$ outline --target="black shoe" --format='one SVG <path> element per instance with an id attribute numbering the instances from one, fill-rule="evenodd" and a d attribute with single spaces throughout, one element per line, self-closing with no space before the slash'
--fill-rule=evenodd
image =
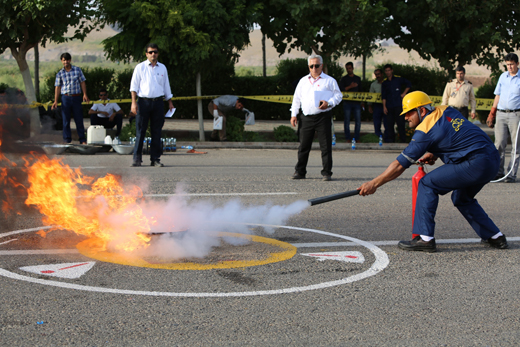
<path id="1" fill-rule="evenodd" d="M 133 162 L 131 166 L 134 167 L 140 167 L 141 166 L 141 162 Z"/>
<path id="2" fill-rule="evenodd" d="M 323 176 L 322 180 L 325 181 L 331 181 L 331 176 L 329 175 L 323 175 L 322 178 Z"/>
<path id="3" fill-rule="evenodd" d="M 503 236 L 500 236 L 496 239 L 489 238 L 488 240 L 481 240 L 481 244 L 482 243 L 490 247 L 491 247 L 499 249 L 506 249 L 508 248 L 508 244 L 505 235 L 501 235 Z"/>
<path id="4" fill-rule="evenodd" d="M 495 176 L 494 181 L 498 180 L 504 177 L 505 176 L 500 175 L 496 175 L 498 176 Z"/>
<path id="5" fill-rule="evenodd" d="M 409 251 L 417 251 L 432 252 L 436 252 L 436 246 L 435 239 L 433 239 L 427 242 L 422 240 L 421 236 L 416 236 L 415 238 L 410 241 L 400 241 L 397 246 L 401 249 Z"/>
<path id="6" fill-rule="evenodd" d="M 151 162 L 150 166 L 155 167 L 164 167 L 164 165 L 159 161 L 161 160 L 154 160 L 156 161 L 151 161 Z"/>
<path id="7" fill-rule="evenodd" d="M 305 175 L 301 175 L 297 172 L 295 172 L 291 177 L 291 179 L 305 179 Z"/>
<path id="8" fill-rule="evenodd" d="M 509 177 L 507 178 L 506 178 L 504 182 L 507 183 L 515 183 L 516 179 L 514 178 Z"/>

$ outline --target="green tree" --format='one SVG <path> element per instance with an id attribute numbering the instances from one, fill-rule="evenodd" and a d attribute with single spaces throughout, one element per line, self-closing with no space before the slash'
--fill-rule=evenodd
<path id="1" fill-rule="evenodd" d="M 278 53 L 282 54 L 293 49 L 298 49 L 309 54 L 313 52 L 322 56 L 326 62 L 334 60 L 343 54 L 358 56 L 365 54 L 376 47 L 374 43 L 382 34 L 383 23 L 388 12 L 379 0 L 324 0 L 320 1 L 310 0 L 265 0 L 265 10 L 258 14 L 257 20 L 260 24 L 263 32 L 273 41 Z"/>
<path id="2" fill-rule="evenodd" d="M 117 25 L 121 32 L 103 42 L 108 59 L 128 61 L 145 59 L 144 46 L 151 41 L 159 45 L 160 51 L 159 61 L 163 63 L 169 68 L 175 68 L 176 76 L 196 73 L 202 71 L 206 72 L 230 61 L 235 62 L 239 56 L 239 51 L 249 44 L 249 33 L 252 29 L 252 14 L 258 10 L 259 6 L 256 1 L 246 0 L 103 0 L 103 12 L 107 23 Z"/>
<path id="3" fill-rule="evenodd" d="M 519 0 L 506 1 L 500 0 L 425 0 L 419 1 L 397 0 L 383 0 L 393 18 L 388 23 L 387 37 L 391 37 L 401 47 L 409 51 L 414 50 L 423 58 L 428 60 L 432 58 L 437 59 L 441 67 L 451 72 L 458 65 L 465 65 L 475 59 L 479 65 L 486 65 L 494 71 L 498 70 L 504 53 L 520 48 L 520 35 L 518 11 L 520 4 Z"/>
<path id="4" fill-rule="evenodd" d="M 54 42 L 58 43 L 73 39 L 82 39 L 94 28 L 97 23 L 95 19 L 97 0 L 0 0 L 0 54 L 9 49 L 15 59 L 22 75 L 25 87 L 25 93 L 29 103 L 36 102 L 36 95 L 26 58 L 26 53 L 40 43 L 44 48 L 47 42 Z M 31 112 L 31 134 L 39 133 L 39 117 L 37 112 Z M 71 37 L 64 37 L 70 27 L 76 28 Z"/>

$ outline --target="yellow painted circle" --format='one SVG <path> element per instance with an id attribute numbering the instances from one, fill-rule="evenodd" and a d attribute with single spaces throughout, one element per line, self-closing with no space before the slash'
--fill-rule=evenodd
<path id="1" fill-rule="evenodd" d="M 279 252 L 271 252 L 266 259 L 258 260 L 248 260 L 222 261 L 211 264 L 201 264 L 194 262 L 162 263 L 151 263 L 145 260 L 138 255 L 118 253 L 114 253 L 103 250 L 103 243 L 98 239 L 88 239 L 80 243 L 76 246 L 80 253 L 90 258 L 105 262 L 141 267 L 176 270 L 198 270 L 221 269 L 237 268 L 255 266 L 283 261 L 292 258 L 296 253 L 297 248 L 288 243 L 273 239 L 259 236 L 231 233 L 219 233 L 219 236 L 227 236 L 244 238 L 252 242 L 258 242 L 276 246 L 282 250 Z"/>

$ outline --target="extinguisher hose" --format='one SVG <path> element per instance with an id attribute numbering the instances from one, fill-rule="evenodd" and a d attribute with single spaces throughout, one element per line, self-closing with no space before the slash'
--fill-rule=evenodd
<path id="1" fill-rule="evenodd" d="M 506 179 L 512 171 L 513 171 L 516 159 L 517 145 L 518 138 L 520 129 L 520 122 L 519 122 L 516 133 L 516 137 L 514 143 L 512 143 L 513 149 L 511 159 L 511 167 L 508 173 L 499 179 L 490 181 L 492 183 L 500 182 Z"/>

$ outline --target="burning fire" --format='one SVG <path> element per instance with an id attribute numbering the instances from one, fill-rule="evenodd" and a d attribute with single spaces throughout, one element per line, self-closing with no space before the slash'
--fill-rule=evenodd
<path id="1" fill-rule="evenodd" d="M 43 220 L 44 225 L 54 226 L 51 230 L 60 228 L 74 231 L 74 233 L 99 240 L 102 250 L 129 251 L 148 247 L 150 238 L 147 234 L 156 222 L 155 216 L 147 217 L 137 201 L 143 197 L 141 189 L 135 186 L 125 189 L 121 181 L 120 177 L 110 174 L 98 179 L 83 175 L 79 169 L 73 170 L 59 159 L 50 159 L 44 155 L 33 153 L 24 157 L 25 165 L 22 170 L 27 174 L 28 184 L 24 183 L 14 175 L 10 175 L 10 168 L 14 168 L 18 165 L 6 157 L 0 149 L 0 186 L 3 190 L 2 212 L 7 215 L 17 209 L 14 205 L 12 196 L 19 196 L 19 192 L 27 193 L 26 205 L 36 207 L 44 215 Z M 9 101 L 6 95 L 1 94 L 0 99 L 0 148 L 2 148 L 3 138 L 9 136 L 9 143 L 14 143 L 16 131 L 23 123 L 18 114 L 10 111 L 8 103 L 24 104 L 24 100 Z M 45 236 L 45 232 L 41 230 L 38 234 Z M 21 214 L 20 210 L 15 213 Z"/>
<path id="2" fill-rule="evenodd" d="M 105 250 L 107 246 L 118 251 L 132 251 L 139 248 L 147 247 L 150 237 L 145 235 L 150 229 L 153 220 L 146 217 L 137 202 L 142 196 L 142 192 L 138 187 L 134 186 L 126 193 L 119 177 L 111 174 L 98 179 L 83 175 L 79 169 L 72 170 L 68 165 L 63 165 L 60 159 L 50 159 L 42 155 L 34 164 L 27 166 L 28 179 L 30 186 L 27 191 L 28 197 L 25 202 L 28 205 L 35 205 L 44 216 L 43 222 L 47 225 L 59 225 L 62 229 L 72 230 L 77 234 L 101 240 Z"/>

